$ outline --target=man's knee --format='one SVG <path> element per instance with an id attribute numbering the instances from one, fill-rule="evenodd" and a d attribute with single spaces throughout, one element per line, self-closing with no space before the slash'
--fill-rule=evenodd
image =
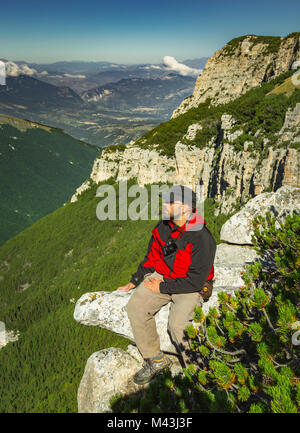
<path id="1" fill-rule="evenodd" d="M 141 293 L 133 293 L 133 294 L 129 300 L 125 307 L 128 317 L 134 316 L 135 317 L 142 317 L 145 315 L 145 311 L 144 307 L 145 305 L 145 301 Z"/>
<path id="2" fill-rule="evenodd" d="M 168 322 L 168 330 L 171 334 L 172 335 L 176 336 L 177 339 L 181 337 L 184 333 L 186 327 L 188 326 L 189 322 L 185 320 L 181 320 L 175 317 L 174 318 L 170 318 Z"/>
<path id="3" fill-rule="evenodd" d="M 125 310 L 129 316 L 136 308 L 137 306 L 137 304 L 134 297 L 133 298 L 133 294 L 125 306 Z"/>

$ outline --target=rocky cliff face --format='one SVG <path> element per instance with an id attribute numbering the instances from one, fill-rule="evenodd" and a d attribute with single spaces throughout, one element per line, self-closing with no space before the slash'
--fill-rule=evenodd
<path id="1" fill-rule="evenodd" d="M 284 184 L 300 188 L 299 163 L 299 151 L 295 148 L 275 148 L 269 147 L 266 158 L 262 159 L 260 154 L 247 150 L 250 143 L 246 142 L 242 151 L 237 152 L 232 142 L 242 132 L 238 130 L 232 131 L 236 120 L 231 115 L 223 114 L 220 134 L 223 138 L 220 144 L 213 140 L 205 147 L 201 149 L 195 146 L 183 144 L 179 139 L 175 147 L 175 153 L 173 157 L 161 155 L 157 146 L 147 149 L 142 149 L 132 142 L 121 150 L 108 149 L 103 151 L 101 156 L 95 160 L 90 178 L 97 183 L 116 176 L 117 180 L 136 178 L 140 185 L 150 184 L 160 182 L 168 182 L 188 185 L 194 189 L 199 182 L 202 178 L 204 197 L 213 197 L 220 204 L 216 212 L 228 213 L 232 211 L 235 204 L 240 201 L 245 201 L 267 189 L 276 190 Z M 284 124 L 278 134 L 278 140 L 285 140 L 300 141 L 300 104 L 298 103 L 294 109 L 287 112 Z M 182 142 L 185 138 L 192 139 L 201 126 L 197 123 L 189 126 L 187 133 L 182 138 Z M 75 201 L 80 193 L 90 185 L 87 180 L 77 191 L 70 201 Z"/>
<path id="2" fill-rule="evenodd" d="M 211 104 L 216 105 L 226 103 L 249 90 L 251 88 L 260 85 L 263 81 L 267 81 L 290 69 L 293 63 L 300 60 L 300 34 L 296 33 L 286 37 L 269 37 L 250 35 L 234 39 L 221 49 L 216 51 L 214 54 L 207 62 L 204 70 L 198 78 L 196 82 L 193 94 L 185 99 L 173 113 L 172 118 L 187 111 L 192 107 L 196 107 L 199 103 L 204 102 L 207 98 L 211 98 Z"/>

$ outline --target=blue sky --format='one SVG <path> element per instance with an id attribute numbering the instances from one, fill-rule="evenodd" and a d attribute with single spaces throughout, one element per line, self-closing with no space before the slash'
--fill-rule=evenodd
<path id="1" fill-rule="evenodd" d="M 131 0 L 63 1 L 53 0 L 46 2 L 39 0 L 17 0 L 12 2 L 2 3 L 0 7 L 0 57 L 10 60 L 23 60 L 31 62 L 46 63 L 63 60 L 107 61 L 122 63 L 160 63 L 164 55 L 173 56 L 179 61 L 190 58 L 209 57 L 233 38 L 247 34 L 282 36 L 300 30 L 300 0 L 271 1 L 255 0 L 248 1 L 240 0 L 196 0 L 158 0 Z"/>

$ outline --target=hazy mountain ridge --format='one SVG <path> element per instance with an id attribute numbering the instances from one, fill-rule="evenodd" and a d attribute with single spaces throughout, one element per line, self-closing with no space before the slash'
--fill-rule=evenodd
<path id="1" fill-rule="evenodd" d="M 161 110 L 162 104 L 167 108 L 174 104 L 179 102 L 186 94 L 189 94 L 194 87 L 195 79 L 191 77 L 185 77 L 171 73 L 160 78 L 140 78 L 136 77 L 132 78 L 122 79 L 115 83 L 110 83 L 106 85 L 84 92 L 80 95 L 84 101 L 95 104 L 100 106 L 114 109 L 119 108 L 132 108 L 145 107 L 156 108 L 159 102 Z"/>
<path id="2" fill-rule="evenodd" d="M 0 86 L 0 108 L 7 106 L 17 107 L 22 107 L 23 110 L 34 111 L 38 111 L 47 107 L 50 108 L 78 108 L 85 105 L 84 102 L 77 93 L 70 88 L 65 86 L 59 87 L 42 81 L 27 75 L 21 75 L 17 77 L 7 77 L 5 86 Z"/>
<path id="3" fill-rule="evenodd" d="M 98 146 L 104 147 L 109 144 L 116 143 L 129 143 L 162 121 L 168 119 L 173 110 L 180 102 L 185 95 L 190 94 L 194 86 L 195 78 L 181 76 L 174 74 L 174 80 L 160 79 L 155 80 L 140 78 L 123 79 L 120 84 L 116 83 L 104 86 L 104 90 L 108 88 L 115 88 L 114 97 L 104 104 L 97 104 L 89 103 L 88 98 L 84 99 L 70 88 L 47 83 L 31 76 L 23 75 L 15 77 L 7 77 L 7 86 L 0 86 L 0 111 L 5 114 L 22 118 L 28 118 L 35 122 L 46 123 L 65 130 L 74 137 Z M 164 73 L 166 77 L 173 75 Z"/>
<path id="4" fill-rule="evenodd" d="M 171 72 L 163 63 L 155 64 L 148 63 L 136 64 L 121 64 L 103 61 L 97 62 L 71 61 L 62 61 L 46 64 L 33 63 L 22 61 L 11 61 L 15 64 L 14 71 L 15 77 L 18 73 L 17 69 L 24 71 L 25 66 L 28 74 L 33 77 L 45 82 L 58 86 L 66 86 L 72 88 L 75 92 L 80 93 L 84 91 L 126 78 L 131 78 L 138 77 L 147 79 L 163 77 Z M 202 58 L 183 61 L 182 63 L 193 68 L 199 69 L 203 69 L 209 57 L 200 57 Z M 6 59 L 2 59 L 5 63 L 10 62 Z"/>

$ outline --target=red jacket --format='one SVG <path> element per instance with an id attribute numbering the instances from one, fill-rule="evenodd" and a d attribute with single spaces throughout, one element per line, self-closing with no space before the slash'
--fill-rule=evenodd
<path id="1" fill-rule="evenodd" d="M 188 293 L 202 290 L 204 284 L 206 280 L 212 280 L 214 276 L 214 265 L 213 265 L 216 249 L 216 242 L 206 225 L 206 221 L 202 217 L 196 210 L 187 224 L 182 227 L 177 226 L 172 220 L 160 220 L 152 231 L 152 236 L 149 242 L 147 253 L 143 261 L 139 265 L 137 272 L 132 275 L 131 281 L 137 286 L 143 279 L 145 274 L 151 272 L 155 271 L 163 275 L 164 280 L 160 285 L 160 292 L 169 294 L 176 293 Z M 176 242 L 178 247 L 177 251 L 169 256 L 164 257 L 162 248 L 170 237 L 179 239 Z"/>

